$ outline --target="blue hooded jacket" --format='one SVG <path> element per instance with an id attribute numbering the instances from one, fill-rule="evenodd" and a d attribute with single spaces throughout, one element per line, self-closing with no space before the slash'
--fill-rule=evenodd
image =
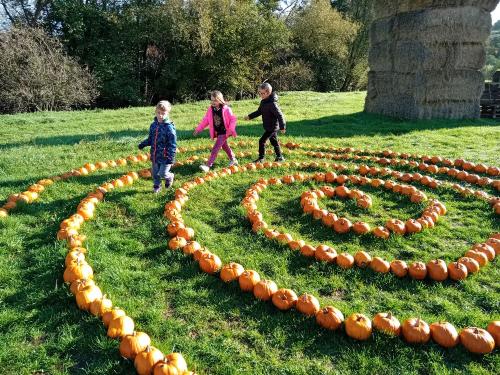
<path id="1" fill-rule="evenodd" d="M 176 141 L 177 137 L 174 123 L 167 121 L 160 124 L 155 116 L 153 123 L 150 126 L 148 138 L 139 144 L 139 149 L 142 149 L 147 146 L 151 146 L 150 158 L 153 163 L 169 164 L 173 164 L 175 161 L 176 147 L 177 149 Z"/>

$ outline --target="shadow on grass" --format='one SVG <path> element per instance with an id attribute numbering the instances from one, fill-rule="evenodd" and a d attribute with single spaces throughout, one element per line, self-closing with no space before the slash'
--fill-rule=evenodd
<path id="1" fill-rule="evenodd" d="M 369 114 L 362 112 L 357 113 L 327 116 L 313 119 L 296 120 L 287 122 L 287 136 L 341 138 L 347 138 L 357 136 L 368 136 L 401 135 L 415 131 L 449 129 L 459 128 L 473 126 L 473 127 L 484 126 L 500 126 L 498 122 L 486 119 L 470 120 L 425 120 L 415 121 L 396 119 L 379 115 Z M 238 135 L 247 136 L 260 136 L 263 131 L 261 125 L 257 126 L 239 126 Z"/>
<path id="2" fill-rule="evenodd" d="M 143 130 L 134 130 L 130 129 L 124 130 L 93 134 L 84 134 L 64 135 L 45 137 L 36 137 L 27 142 L 20 142 L 6 143 L 1 145 L 1 149 L 6 149 L 4 150 L 28 146 L 50 146 L 75 145 L 84 142 L 93 142 L 105 140 L 109 140 L 117 142 L 123 139 L 138 138 L 139 140 L 137 144 L 148 136 L 148 125 L 146 125 Z M 180 139 L 184 139 L 193 138 L 191 130 L 181 130 L 177 129 L 177 137 Z"/>
<path id="3" fill-rule="evenodd" d="M 291 121 L 287 122 L 287 136 L 314 137 L 343 138 L 358 136 L 391 135 L 400 135 L 414 131 L 448 129 L 459 128 L 471 126 L 500 126 L 498 122 L 486 119 L 470 120 L 426 120 L 414 121 L 398 119 L 361 112 L 348 114 L 334 115 L 317 118 Z M 2 144 L 1 149 L 11 149 L 26 146 L 46 146 L 73 145 L 83 142 L 92 142 L 109 139 L 115 142 L 123 139 L 147 137 L 147 126 L 142 131 L 129 129 L 96 134 L 82 134 L 45 137 L 37 137 L 28 142 L 18 142 Z M 263 130 L 260 124 L 249 124 L 241 121 L 238 128 L 238 134 L 244 136 L 261 137 Z M 185 130 L 177 129 L 177 136 L 179 141 L 200 138 L 193 136 L 192 130 Z"/>

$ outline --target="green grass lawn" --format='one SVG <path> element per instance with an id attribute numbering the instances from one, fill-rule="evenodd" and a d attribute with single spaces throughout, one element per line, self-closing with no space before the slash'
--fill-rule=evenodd
<path id="1" fill-rule="evenodd" d="M 166 219 L 162 216 L 164 204 L 173 198 L 173 189 L 154 196 L 151 181 L 140 180 L 131 186 L 111 192 L 97 208 L 96 218 L 86 223 L 80 231 L 87 235 L 88 260 L 96 272 L 95 280 L 104 292 L 136 322 L 136 328 L 151 335 L 153 344 L 164 352 L 181 351 L 193 371 L 204 374 L 500 374 L 500 356 L 497 350 L 486 356 L 471 355 L 461 346 L 446 351 L 434 343 L 412 347 L 401 339 L 375 334 L 368 342 L 355 342 L 342 331 L 328 332 L 295 311 L 283 312 L 240 291 L 236 284 L 225 285 L 219 278 L 202 273 L 195 262 L 181 253 L 167 250 Z M 118 341 L 109 339 L 100 320 L 77 309 L 73 296 L 62 282 L 66 245 L 55 240 L 60 221 L 74 213 L 79 201 L 96 186 L 140 166 L 101 170 L 89 176 L 74 178 L 49 186 L 36 203 L 14 210 L 8 218 L 0 220 L 0 374 L 135 374 L 133 364 L 119 357 Z M 240 203 L 246 189 L 260 177 L 280 176 L 297 170 L 283 168 L 225 177 L 193 189 L 183 212 L 184 221 L 196 230 L 197 241 L 219 255 L 223 262 L 235 261 L 300 294 L 307 292 L 318 297 L 322 305 L 334 305 L 347 316 L 358 311 L 371 317 L 378 312 L 390 311 L 402 321 L 410 317 L 420 317 L 429 323 L 445 319 L 459 328 L 470 326 L 486 327 L 489 321 L 500 319 L 500 272 L 497 259 L 463 282 L 420 282 L 353 268 L 347 271 L 311 260 L 253 232 Z M 302 143 L 306 148 L 315 145 L 381 150 L 387 148 L 402 152 L 437 155 L 499 165 L 500 127 L 491 120 L 459 121 L 402 121 L 362 113 L 365 93 L 291 93 L 281 95 L 281 105 L 288 122 L 288 131 L 280 140 Z M 59 174 L 90 162 L 113 159 L 137 152 L 137 144 L 146 136 L 154 111 L 153 107 L 128 109 L 24 114 L 0 117 L 0 202 L 44 177 Z M 448 262 L 461 257 L 472 243 L 484 241 L 491 233 L 500 231 L 500 221 L 485 202 L 463 197 L 447 189 L 430 190 L 420 185 L 416 187 L 445 203 L 449 211 L 435 228 L 410 237 L 396 237 L 387 241 L 334 233 L 303 213 L 299 204 L 301 192 L 323 185 L 311 182 L 268 188 L 257 203 L 268 223 L 314 244 L 327 243 L 341 252 L 365 249 L 374 256 L 427 261 L 440 257 Z M 419 216 L 422 207 L 394 194 L 364 186 L 359 188 L 372 196 L 374 204 L 369 211 L 358 209 L 352 201 L 320 200 L 324 207 L 356 220 L 382 225 L 387 217 L 407 218 Z M 207 132 L 194 138 L 192 131 L 205 112 L 208 101 L 174 106 L 171 116 L 178 130 L 178 146 L 208 145 Z M 258 120 L 238 123 L 239 140 L 252 140 L 255 159 L 262 128 Z M 175 188 L 201 174 L 196 164 L 176 168 Z M 232 103 L 233 110 L 240 119 L 257 107 L 257 99 Z M 296 152 L 286 154 L 289 160 L 309 160 Z M 225 167 L 227 158 L 222 152 L 216 164 Z M 179 154 L 179 161 L 196 153 Z"/>

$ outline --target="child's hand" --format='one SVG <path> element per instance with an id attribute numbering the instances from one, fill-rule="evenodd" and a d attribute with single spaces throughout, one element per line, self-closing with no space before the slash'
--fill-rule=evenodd
<path id="1" fill-rule="evenodd" d="M 199 133 L 195 130 L 193 132 L 194 137 L 195 136 Z"/>
<path id="2" fill-rule="evenodd" d="M 249 116 L 248 115 L 244 117 L 244 120 L 248 120 L 246 121 L 250 120 Z"/>
<path id="3" fill-rule="evenodd" d="M 279 131 L 283 134 L 287 133 L 286 132 L 286 129 L 282 129 Z"/>

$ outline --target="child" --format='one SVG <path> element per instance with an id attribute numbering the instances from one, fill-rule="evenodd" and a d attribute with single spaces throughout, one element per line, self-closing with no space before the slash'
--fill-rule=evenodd
<path id="1" fill-rule="evenodd" d="M 268 83 L 262 83 L 259 87 L 259 94 L 261 98 L 260 104 L 257 110 L 245 117 L 245 120 L 250 120 L 261 115 L 265 132 L 259 140 L 259 157 L 253 163 L 259 163 L 263 162 L 265 155 L 265 142 L 269 139 L 271 144 L 273 145 L 276 156 L 275 161 L 284 161 L 278 140 L 278 129 L 282 133 L 286 133 L 286 123 L 282 112 L 277 103 L 278 99 L 277 95 L 272 90 L 272 86 Z"/>
<path id="2" fill-rule="evenodd" d="M 236 130 L 235 132 L 237 118 L 232 112 L 230 107 L 226 103 L 221 92 L 219 91 L 213 91 L 211 94 L 211 103 L 205 115 L 194 131 L 194 135 L 199 133 L 208 126 L 211 138 L 216 140 L 206 165 L 200 165 L 200 169 L 207 173 L 212 166 L 221 148 L 225 151 L 230 161 L 229 166 L 235 165 L 239 164 L 227 141 L 230 136 L 236 137 Z"/>
<path id="3" fill-rule="evenodd" d="M 174 178 L 174 174 L 170 172 L 172 165 L 175 161 L 176 147 L 176 130 L 173 122 L 170 122 L 168 116 L 171 109 L 171 104 L 165 100 L 161 100 L 156 107 L 156 116 L 153 122 L 150 126 L 148 138 L 139 144 L 139 150 L 147 146 L 151 146 L 151 154 L 150 158 L 152 163 L 153 192 L 158 194 L 161 190 L 161 178 L 165 179 L 165 187 L 168 188 L 172 185 Z"/>

